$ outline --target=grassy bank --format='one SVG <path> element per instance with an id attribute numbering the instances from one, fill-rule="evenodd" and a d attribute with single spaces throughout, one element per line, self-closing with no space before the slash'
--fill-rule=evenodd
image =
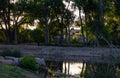
<path id="1" fill-rule="evenodd" d="M 39 75 L 25 70 L 18 67 L 13 66 L 9 65 L 3 64 L 0 63 L 0 78 L 39 78 L 40 76 Z"/>

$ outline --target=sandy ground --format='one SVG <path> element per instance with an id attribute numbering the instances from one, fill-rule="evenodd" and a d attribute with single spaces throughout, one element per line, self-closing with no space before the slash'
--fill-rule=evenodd
<path id="1" fill-rule="evenodd" d="M 24 55 L 34 55 L 38 57 L 41 56 L 45 56 L 45 57 L 42 58 L 44 58 L 47 56 L 51 56 L 52 58 L 54 55 L 54 58 L 60 57 L 62 60 L 62 57 L 66 58 L 66 59 L 71 57 L 71 59 L 77 58 L 79 59 L 83 59 L 80 57 L 93 57 L 108 56 L 112 56 L 119 57 L 120 55 L 120 48 L 107 48 L 101 47 L 97 48 L 89 47 L 64 47 L 48 46 L 43 46 L 27 45 L 0 45 L 0 52 L 2 52 L 2 50 L 7 49 L 7 48 L 11 50 L 18 50 Z"/>

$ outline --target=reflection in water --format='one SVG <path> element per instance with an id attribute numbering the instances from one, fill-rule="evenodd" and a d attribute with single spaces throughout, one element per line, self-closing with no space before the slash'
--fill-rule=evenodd
<path id="1" fill-rule="evenodd" d="M 59 63 L 55 62 L 49 62 L 49 69 L 53 72 L 48 72 L 47 74 L 47 78 L 120 78 L 120 64 L 115 64 L 111 63 L 113 64 L 106 63 L 102 64 L 98 63 L 84 63 L 68 62 L 63 62 Z"/>
<path id="2" fill-rule="evenodd" d="M 75 75 L 80 75 L 81 71 L 82 71 L 83 63 L 70 63 L 66 62 L 68 63 L 63 63 L 63 72 L 64 74 L 66 70 L 66 74 Z M 67 65 L 65 65 L 65 64 L 66 64 Z M 69 65 L 68 66 L 68 64 L 69 64 Z M 65 67 L 66 66 L 66 69 Z"/>
<path id="3" fill-rule="evenodd" d="M 88 62 L 90 63 L 86 62 L 81 63 L 71 62 L 48 62 L 48 64 L 47 64 L 49 69 L 52 71 L 47 73 L 47 78 L 120 78 L 120 64 L 108 63 L 101 64 L 99 63 L 92 63 Z"/>
<path id="4" fill-rule="evenodd" d="M 56 62 L 54 61 L 50 62 L 51 61 L 47 62 L 47 67 L 48 67 L 50 71 L 49 71 L 47 76 L 50 77 L 54 77 L 58 76 L 56 77 L 61 76 L 66 76 L 64 75 L 69 76 L 80 77 L 80 74 L 82 70 L 83 64 L 84 63 L 72 62 Z"/>

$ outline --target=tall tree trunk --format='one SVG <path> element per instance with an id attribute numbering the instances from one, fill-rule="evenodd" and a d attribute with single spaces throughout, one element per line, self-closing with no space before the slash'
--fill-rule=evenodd
<path id="1" fill-rule="evenodd" d="M 70 62 L 68 62 L 68 75 L 70 75 Z"/>
<path id="2" fill-rule="evenodd" d="M 60 43 L 63 44 L 64 38 L 63 27 L 62 25 L 61 28 L 61 34 Z"/>
<path id="3" fill-rule="evenodd" d="M 67 25 L 65 28 L 65 40 L 67 44 L 68 41 L 68 34 Z"/>
<path id="4" fill-rule="evenodd" d="M 85 62 L 83 62 L 83 65 L 81 71 L 80 77 L 82 78 L 84 74 Z"/>
<path id="5" fill-rule="evenodd" d="M 45 33 L 45 43 L 48 44 L 49 44 L 49 33 L 48 20 L 46 16 L 46 20 Z"/>
<path id="6" fill-rule="evenodd" d="M 65 73 L 66 74 L 67 74 L 67 70 L 66 61 L 64 62 L 65 64 L 65 71 L 64 69 Z"/>
<path id="7" fill-rule="evenodd" d="M 69 44 L 70 42 L 70 27 L 68 25 L 66 28 L 66 43 Z"/>
<path id="8" fill-rule="evenodd" d="M 85 23 L 86 27 L 85 25 L 86 37 L 86 45 L 88 45 L 88 24 L 87 17 L 87 13 L 85 11 Z"/>
<path id="9" fill-rule="evenodd" d="M 71 39 L 70 36 L 70 26 L 68 26 L 68 44 L 69 44 L 71 40 L 69 39 Z"/>
<path id="10" fill-rule="evenodd" d="M 17 21 L 15 21 L 14 33 L 14 44 L 17 44 L 18 43 L 17 38 L 17 33 L 18 29 L 17 25 Z"/>
<path id="11" fill-rule="evenodd" d="M 42 7 L 43 11 L 44 15 L 43 13 L 45 20 L 45 30 L 44 28 L 45 36 L 45 44 L 49 44 L 49 28 L 48 24 L 49 18 L 49 10 L 48 6 L 43 5 L 45 6 Z"/>
<path id="12" fill-rule="evenodd" d="M 6 39 L 6 43 L 9 44 L 10 42 L 10 36 L 9 38 L 10 34 L 9 36 L 9 30 L 5 30 L 4 32 L 5 32 Z"/>
<path id="13" fill-rule="evenodd" d="M 63 43 L 64 39 L 64 30 L 63 32 L 64 28 L 63 19 L 63 14 L 61 18 L 60 30 L 61 34 L 60 43 L 64 44 Z"/>
<path id="14" fill-rule="evenodd" d="M 99 0 L 99 19 L 102 24 L 103 22 L 103 0 Z"/>
<path id="15" fill-rule="evenodd" d="M 11 41 L 11 39 L 10 35 L 11 37 L 10 32 L 10 9 L 9 4 L 10 6 L 10 0 L 8 0 L 8 7 L 7 20 L 7 27 L 6 25 L 7 29 L 6 31 L 7 41 L 8 45 Z"/>
<path id="16" fill-rule="evenodd" d="M 79 7 L 79 15 L 81 26 L 81 31 L 83 44 L 85 44 L 85 38 L 84 33 L 82 20 L 81 13 L 81 9 Z"/>
<path id="17" fill-rule="evenodd" d="M 64 38 L 64 26 L 63 22 L 65 22 L 63 20 L 64 14 L 62 14 L 62 19 L 61 17 L 62 20 L 61 21 L 62 25 L 60 26 L 62 26 L 61 31 L 61 41 L 63 44 Z M 68 32 L 69 28 L 68 30 L 69 25 L 68 28 L 66 25 L 65 30 L 65 35 L 66 39 L 65 37 L 66 41 L 65 39 L 66 43 L 69 43 L 69 30 Z M 68 9 L 70 5 L 70 1 L 69 0 L 66 8 L 68 11 Z M 67 21 L 67 23 L 68 23 L 68 22 Z"/>

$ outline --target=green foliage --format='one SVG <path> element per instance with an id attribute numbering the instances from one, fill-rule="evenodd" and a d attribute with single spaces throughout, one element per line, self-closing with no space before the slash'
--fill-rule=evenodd
<path id="1" fill-rule="evenodd" d="M 116 10 L 116 14 L 120 16 L 120 0 L 116 0 L 115 3 Z"/>
<path id="2" fill-rule="evenodd" d="M 93 21 L 92 23 L 91 21 L 91 27 L 90 28 L 92 33 L 95 35 L 96 39 L 98 39 L 101 44 L 106 44 L 106 41 L 104 39 L 108 40 L 109 42 L 110 38 L 110 35 L 108 29 L 107 31 L 108 28 L 101 22 L 97 21 Z"/>
<path id="3" fill-rule="evenodd" d="M 1 31 L 0 32 L 0 42 L 5 42 L 6 38 L 4 33 Z"/>
<path id="4" fill-rule="evenodd" d="M 32 72 L 30 72 L 15 66 L 3 64 L 0 63 L 0 78 L 41 78 L 43 77 L 39 77 L 41 76 Z"/>
<path id="5" fill-rule="evenodd" d="M 96 37 L 97 39 L 99 35 L 100 36 L 103 36 L 108 40 L 112 39 L 111 43 L 112 42 L 116 44 L 119 44 L 119 37 L 120 19 L 120 0 L 112 0 L 114 1 L 106 0 L 102 1 L 98 0 L 54 0 L 32 0 L 28 1 L 24 0 L 18 0 L 17 2 L 13 3 L 9 3 L 9 0 L 1 0 L 0 3 L 0 23 L 1 21 L 0 27 L 1 25 L 0 34 L 0 42 L 4 42 L 5 39 L 7 43 L 11 43 L 14 42 L 15 35 L 14 33 L 16 27 L 16 34 L 18 38 L 18 42 L 23 43 L 28 43 L 32 41 L 37 42 L 37 43 L 44 42 L 44 38 L 42 37 L 46 36 L 45 38 L 46 41 L 48 36 L 47 34 L 49 34 L 49 39 L 52 39 L 49 41 L 53 41 L 53 37 L 56 35 L 60 34 L 61 36 L 65 36 L 62 34 L 67 34 L 66 30 L 69 26 L 73 25 L 74 21 L 74 17 L 78 17 L 73 14 L 75 12 L 71 12 L 68 8 L 70 8 L 70 7 L 75 10 L 77 10 L 75 8 L 79 9 L 79 11 L 82 10 L 85 15 L 85 17 L 81 18 L 82 23 L 79 24 L 84 24 L 83 33 L 86 37 L 87 39 L 85 40 L 90 40 L 90 33 L 94 34 Z M 39 26 L 41 26 L 41 30 L 28 31 L 28 25 L 33 25 L 35 19 L 39 20 Z M 24 25 L 23 28 L 25 28 L 25 29 L 21 31 L 20 26 Z M 107 44 L 101 40 L 100 40 L 101 44 Z M 100 18 L 104 17 L 102 21 L 101 22 Z M 65 2 L 63 1 L 67 2 L 67 5 L 63 3 Z M 48 33 L 45 35 L 43 35 L 43 33 Z M 10 23 L 11 20 L 13 23 L 14 24 Z M 46 29 L 46 26 L 48 26 L 48 29 Z M 9 19 L 9 15 L 11 15 L 10 17 Z M 32 33 L 30 36 L 30 32 Z M 80 20 L 76 20 L 79 21 L 80 23 Z M 71 3 L 70 1 L 71 1 L 73 2 Z M 49 32 L 49 33 L 47 32 L 48 30 Z M 78 12 L 81 13 L 83 12 Z M 79 14 L 82 15 L 84 14 Z M 8 15 L 7 17 L 5 16 Z M 41 32 L 42 29 L 43 31 Z M 10 8 L 10 12 L 9 10 Z M 4 36 L 3 34 L 4 32 Z"/>
<path id="6" fill-rule="evenodd" d="M 118 64 L 118 68 L 116 70 L 116 76 L 119 78 L 120 78 L 120 64 Z"/>
<path id="7" fill-rule="evenodd" d="M 94 65 L 94 71 L 91 65 L 88 66 L 85 70 L 84 74 L 84 78 L 92 78 L 90 77 L 95 78 L 113 78 L 114 76 L 114 71 L 112 69 L 112 65 L 102 64 L 97 64 L 99 65 Z"/>
<path id="8" fill-rule="evenodd" d="M 0 74 L 1 78 L 24 78 L 24 76 L 23 76 L 21 71 L 16 68 L 16 67 L 9 65 L 0 64 Z"/>
<path id="9" fill-rule="evenodd" d="M 84 72 L 84 78 L 90 78 L 91 76 L 91 71 L 90 66 L 87 66 Z"/>
<path id="10" fill-rule="evenodd" d="M 95 34 L 99 36 L 100 35 L 104 36 L 108 35 L 107 32 L 108 32 L 107 29 L 104 24 L 98 21 L 93 21 L 91 24 L 91 31 Z"/>
<path id="11" fill-rule="evenodd" d="M 16 50 L 4 49 L 3 52 L 0 53 L 1 56 L 8 56 L 17 57 L 21 57 L 21 55 L 20 51 Z"/>
<path id="12" fill-rule="evenodd" d="M 114 72 L 111 67 L 111 64 L 110 66 L 106 65 L 99 65 L 97 69 L 96 78 L 104 78 L 106 75 L 106 78 L 113 78 L 114 76 Z"/>
<path id="13" fill-rule="evenodd" d="M 72 45 L 73 44 L 79 43 L 76 37 L 73 37 L 71 41 Z"/>
<path id="14" fill-rule="evenodd" d="M 30 35 L 31 31 L 32 30 L 26 29 L 21 28 L 18 35 L 18 42 L 21 43 L 26 43 L 31 41 Z"/>
<path id="15" fill-rule="evenodd" d="M 39 42 L 43 43 L 44 42 L 44 38 L 43 33 L 40 29 L 36 29 L 32 31 L 31 32 L 31 37 L 33 40 L 34 41 L 38 43 L 41 43 Z"/>
<path id="16" fill-rule="evenodd" d="M 27 56 L 23 57 L 20 61 L 20 66 L 23 68 L 34 71 L 38 70 L 39 67 L 38 64 L 37 64 L 34 56 Z"/>

